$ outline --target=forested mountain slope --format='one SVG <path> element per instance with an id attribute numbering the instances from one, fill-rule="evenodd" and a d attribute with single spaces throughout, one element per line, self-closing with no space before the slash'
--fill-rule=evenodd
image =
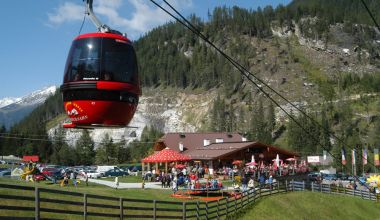
<path id="1" fill-rule="evenodd" d="M 338 153 L 342 146 L 326 130 L 331 131 L 350 145 L 380 142 L 378 131 L 380 127 L 379 110 L 380 104 L 378 96 L 380 88 L 380 36 L 376 31 L 369 16 L 359 1 L 351 0 L 297 0 L 286 6 L 259 8 L 255 10 L 221 7 L 210 11 L 208 20 L 204 21 L 192 14 L 189 19 L 211 41 L 250 71 L 292 102 L 306 111 L 324 127 L 325 131 L 301 116 L 286 101 L 275 95 L 262 84 L 258 84 L 272 96 L 284 108 L 295 116 L 319 140 L 323 140 L 323 145 Z M 167 113 L 174 110 L 180 121 L 187 123 L 199 131 L 238 131 L 253 140 L 271 143 L 306 154 L 321 153 L 321 148 L 293 123 L 251 83 L 246 79 L 219 54 L 207 44 L 175 21 L 153 29 L 134 43 L 139 61 L 140 79 L 143 86 L 143 99 L 148 100 L 149 107 L 157 118 L 147 117 L 146 124 L 160 131 L 169 131 L 164 129 L 170 120 Z M 36 131 L 47 132 L 40 128 L 34 128 L 32 117 L 40 126 L 55 117 L 59 111 L 52 113 L 43 113 L 46 117 L 30 116 L 13 128 L 12 132 L 24 132 L 33 135 Z M 28 141 L 19 141 L 7 144 L 19 146 L 18 154 L 35 145 Z M 366 0 L 372 12 L 380 11 L 380 1 Z M 182 98 L 193 94 L 204 99 Z M 56 96 L 54 105 L 61 106 L 61 101 Z M 42 154 L 36 146 L 32 152 Z M 380 20 L 375 12 L 375 19 Z M 135 159 L 145 153 L 141 152 Z M 54 146 L 49 152 L 54 152 Z"/>

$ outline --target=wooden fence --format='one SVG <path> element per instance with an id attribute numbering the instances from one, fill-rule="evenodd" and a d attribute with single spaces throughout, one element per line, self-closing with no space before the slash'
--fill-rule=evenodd
<path id="1" fill-rule="evenodd" d="M 122 198 L 103 196 L 43 188 L 24 186 L 0 184 L 0 187 L 8 189 L 6 194 L 0 194 L 0 210 L 1 214 L 0 219 L 81 219 L 103 219 L 107 218 L 126 219 L 219 219 L 224 219 L 229 215 L 234 214 L 246 206 L 253 203 L 260 198 L 280 193 L 285 193 L 289 191 L 299 191 L 311 189 L 311 191 L 335 194 L 342 194 L 355 196 L 370 200 L 377 201 L 377 195 L 367 191 L 351 190 L 338 187 L 333 187 L 329 185 L 317 184 L 306 185 L 305 182 L 286 181 L 284 182 L 279 182 L 263 187 L 230 197 L 225 197 L 219 200 L 207 202 L 200 201 L 182 202 L 151 200 Z M 61 199 L 51 199 L 57 197 L 58 194 Z M 9 204 L 18 204 L 16 205 L 7 205 Z"/>

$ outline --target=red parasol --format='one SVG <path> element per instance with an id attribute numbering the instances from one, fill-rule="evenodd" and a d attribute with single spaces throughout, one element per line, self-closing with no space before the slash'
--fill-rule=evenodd
<path id="1" fill-rule="evenodd" d="M 245 164 L 247 166 L 256 166 L 258 164 L 255 162 L 250 162 Z"/>
<path id="2" fill-rule="evenodd" d="M 186 168 L 186 165 L 182 164 L 179 164 L 175 165 L 175 168 L 179 169 L 183 169 Z"/>
<path id="3" fill-rule="evenodd" d="M 166 162 L 185 161 L 189 161 L 192 159 L 187 155 L 185 155 L 177 152 L 177 151 L 167 148 L 166 148 L 159 152 L 142 159 L 142 162 L 147 163 L 162 162 Z"/>
<path id="4" fill-rule="evenodd" d="M 296 159 L 294 158 L 287 158 L 286 161 L 296 161 Z"/>
<path id="5" fill-rule="evenodd" d="M 235 160 L 231 163 L 234 165 L 238 165 L 242 163 L 242 161 L 240 160 Z"/>

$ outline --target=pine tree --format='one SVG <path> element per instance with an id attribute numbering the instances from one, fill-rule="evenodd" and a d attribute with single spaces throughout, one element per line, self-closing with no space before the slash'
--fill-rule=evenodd
<path id="1" fill-rule="evenodd" d="M 98 164 L 113 164 L 117 162 L 117 153 L 116 146 L 113 142 L 113 140 L 109 135 L 108 133 L 105 133 L 100 144 L 100 145 L 96 151 L 95 162 Z"/>
<path id="2" fill-rule="evenodd" d="M 90 165 L 94 164 L 95 160 L 95 156 L 94 143 L 91 137 L 90 136 L 88 131 L 84 129 L 83 131 L 82 129 L 82 134 L 80 138 L 77 140 L 75 145 L 76 151 L 78 155 L 78 159 L 77 164 L 84 165 Z"/>

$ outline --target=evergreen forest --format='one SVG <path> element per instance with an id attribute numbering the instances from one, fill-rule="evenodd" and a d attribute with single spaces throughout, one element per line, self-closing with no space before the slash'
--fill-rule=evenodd
<path id="1" fill-rule="evenodd" d="M 299 103 L 299 107 L 310 116 L 313 120 L 299 113 L 293 108 L 286 108 L 291 114 L 279 117 L 277 113 L 281 110 L 224 58 L 207 44 L 177 22 L 171 22 L 153 29 L 134 43 L 138 59 L 140 79 L 143 88 L 150 88 L 158 92 L 169 89 L 203 92 L 218 90 L 205 121 L 198 130 L 202 131 L 239 132 L 249 139 L 275 145 L 295 151 L 302 155 L 321 154 L 322 150 L 331 151 L 338 159 L 342 148 L 369 148 L 369 162 L 373 163 L 373 149 L 380 147 L 380 60 L 380 36 L 367 12 L 359 0 L 294 0 L 288 5 L 274 8 L 270 6 L 254 9 L 219 7 L 209 11 L 207 19 L 203 20 L 195 15 L 188 16 L 189 21 L 203 33 L 209 40 L 251 72 L 264 79 L 290 101 Z M 48 134 L 51 124 L 56 124 L 62 119 L 63 107 L 61 94 L 57 92 L 27 117 L 8 131 L 2 126 L 0 144 L 2 155 L 39 155 L 43 161 L 58 164 L 72 165 L 77 161 L 84 165 L 124 163 L 139 160 L 150 153 L 153 142 L 163 135 L 163 131 L 157 127 L 146 125 L 140 140 L 128 144 L 121 140 L 114 140 L 106 133 L 101 142 L 95 144 L 85 129 L 73 147 L 65 142 L 65 132 L 62 128 Z M 315 53 L 327 54 L 323 59 L 328 60 L 329 48 L 356 48 L 349 56 L 335 53 L 336 60 L 329 66 L 309 54 L 310 44 L 300 45 L 300 36 L 310 42 L 322 42 L 322 49 L 314 47 Z M 379 23 L 380 2 L 376 0 L 365 0 Z M 263 87 L 282 106 L 286 106 L 286 102 L 269 90 Z M 308 80 L 310 86 L 293 87 L 289 82 L 300 82 Z M 361 71 L 349 71 L 347 67 L 361 69 L 366 66 L 372 68 Z M 274 34 L 275 30 L 279 30 L 288 35 L 284 37 Z M 302 123 L 302 128 L 291 119 Z M 302 101 L 307 101 L 310 105 L 302 105 Z M 365 169 L 370 170 L 375 168 L 369 165 Z M 356 94 L 360 98 L 350 98 Z"/>

